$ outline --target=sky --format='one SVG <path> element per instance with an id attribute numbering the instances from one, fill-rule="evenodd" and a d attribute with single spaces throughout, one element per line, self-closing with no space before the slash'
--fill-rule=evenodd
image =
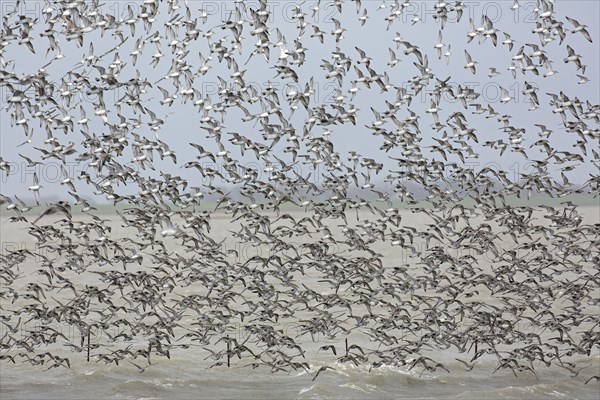
<path id="1" fill-rule="evenodd" d="M 289 88 L 302 89 L 311 77 L 316 85 L 310 104 L 332 104 L 338 88 L 337 81 L 325 78 L 326 72 L 320 65 L 337 47 L 354 61 L 360 60 L 356 46 L 372 58 L 371 67 L 379 73 L 388 72 L 391 85 L 407 87 L 409 79 L 419 72 L 414 66 L 415 56 L 403 54 L 404 47 L 397 48 L 394 38 L 398 35 L 419 47 L 422 53 L 428 55 L 429 67 L 438 79 L 449 78 L 452 86 L 471 87 L 482 95 L 476 102 L 512 116 L 511 125 L 526 129 L 524 145 L 526 149 L 538 139 L 536 124 L 543 124 L 554 131 L 549 140 L 554 148 L 574 152 L 577 135 L 565 132 L 560 116 L 552 112 L 546 93 L 563 93 L 596 104 L 600 104 L 598 33 L 599 1 L 555 1 L 555 17 L 571 29 L 566 15 L 586 25 L 594 41 L 590 43 L 580 34 L 568 34 L 562 46 L 557 39 L 543 48 L 557 74 L 547 78 L 542 77 L 547 68 L 541 67 L 539 76 L 518 72 L 515 80 L 507 69 L 519 47 L 528 43 L 539 44 L 533 12 L 537 3 L 521 1 L 518 11 L 511 10 L 514 1 L 465 2 L 466 9 L 459 23 L 455 23 L 453 12 L 443 30 L 444 53 L 451 46 L 450 62 L 438 60 L 435 49 L 440 23 L 433 18 L 435 1 L 414 1 L 389 28 L 384 21 L 392 2 L 362 0 L 361 14 L 357 16 L 355 2 L 345 2 L 341 15 L 332 2 L 321 1 L 319 12 L 312 14 L 315 1 L 296 2 L 292 1 L 269 2 L 271 41 L 277 41 L 276 28 L 285 36 L 288 50 L 294 48 L 298 21 L 292 17 L 295 5 L 301 7 L 309 24 L 300 40 L 306 50 L 306 64 L 293 67 L 300 77 L 296 86 L 276 76 L 277 48 L 272 49 L 269 63 L 257 55 L 245 64 L 257 39 L 248 33 L 253 28 L 245 24 L 242 54 L 235 54 L 246 84 L 262 90 L 273 86 L 283 105 Z M 158 85 L 171 93 L 176 90 L 169 79 L 156 82 L 169 73 L 173 57 L 164 37 L 161 46 L 164 56 L 155 68 L 149 64 L 156 47 L 148 42 L 134 67 L 130 54 L 137 39 L 129 37 L 118 52 L 124 66 L 119 76 L 121 81 L 133 78 L 137 72 L 154 84 L 143 99 L 143 105 L 167 121 L 157 136 L 177 153 L 178 164 L 155 157 L 156 172 L 142 171 L 154 177 L 160 171 L 182 176 L 195 186 L 204 182 L 195 171 L 180 167 L 198 153 L 189 143 L 197 143 L 212 151 L 219 151 L 215 141 L 207 137 L 200 121 L 203 115 L 189 102 L 184 105 L 178 97 L 171 107 L 158 104 L 162 98 Z M 26 138 L 21 126 L 12 126 L 7 100 L 10 91 L 0 86 L 2 110 L 0 114 L 0 156 L 14 168 L 11 174 L 1 173 L 0 193 L 30 199 L 34 171 L 41 178 L 43 200 L 67 196 L 67 188 L 59 183 L 62 179 L 59 162 L 47 160 L 45 165 L 29 168 L 18 153 L 38 160 L 47 135 L 35 121 L 32 143 L 19 146 Z M 380 150 L 383 140 L 364 126 L 376 121 L 370 107 L 382 112 L 396 97 L 394 88 L 383 94 L 375 83 L 369 90 L 359 83 L 360 90 L 350 103 L 359 108 L 357 125 L 315 127 L 312 132 L 319 137 L 328 128 L 330 139 L 343 160 L 352 150 L 383 163 L 388 171 L 398 169 L 391 157 L 398 157 L 400 148 L 387 152 Z M 48 40 L 38 34 L 45 30 L 44 2 L 29 1 L 19 5 L 21 13 L 39 19 L 33 31 L 35 54 L 15 41 L 2 49 L 3 70 L 19 75 L 34 74 L 56 54 L 48 49 Z M 47 66 L 48 79 L 60 86 L 61 80 L 69 70 L 86 71 L 90 77 L 97 77 L 99 72 L 78 62 L 87 55 L 91 42 L 98 56 L 121 42 L 108 31 L 103 35 L 94 31 L 85 35 L 83 46 L 59 36 L 60 52 L 64 57 Z M 441 122 L 457 111 L 463 112 L 478 136 L 480 145 L 487 140 L 509 139 L 497 119 L 473 114 L 457 101 L 445 95 L 439 105 Z M 234 1 L 188 1 L 189 8 L 198 18 L 198 28 L 205 32 L 213 29 L 214 41 L 231 34 L 219 26 L 235 9 Z M 531 161 L 508 150 L 500 157 L 497 150 L 476 146 L 481 158 L 467 160 L 476 170 L 486 166 L 507 171 L 518 180 L 519 174 L 533 172 Z M 426 149 L 443 133 L 431 129 L 432 117 L 424 111 L 429 108 L 435 79 L 407 107 L 419 115 L 424 155 L 442 161 L 441 156 Z M 231 83 L 230 70 L 213 56 L 208 74 L 194 80 L 194 87 L 215 104 L 219 102 L 219 76 Z M 224 118 L 224 132 L 235 132 L 264 143 L 258 124 L 241 122 L 242 113 L 231 111 Z M 466 42 L 470 18 L 479 27 L 482 15 L 487 15 L 498 30 L 498 45 L 494 46 L 490 40 Z M 124 19 L 128 19 L 128 6 L 138 15 L 139 2 L 105 0 L 99 9 Z M 566 45 L 570 45 L 582 57 L 589 82 L 579 85 L 575 64 L 562 62 L 567 53 Z M 166 4 L 161 4 L 161 12 L 148 32 L 140 21 L 134 34 L 147 38 L 158 30 L 165 36 L 163 25 L 169 18 Z M 568 174 L 572 182 L 583 182 L 598 172 L 591 160 L 588 146 L 588 159 Z M 208 56 L 209 48 L 206 40 L 201 38 L 190 45 L 187 59 L 194 69 L 199 68 L 199 55 Z M 95 96 L 73 100 L 68 113 L 79 120 L 79 106 L 83 104 L 88 115 L 93 115 Z M 539 87 L 540 108 L 529 112 L 530 103 L 522 93 L 526 82 Z M 266 166 L 250 153 L 242 156 L 234 145 L 227 144 L 235 159 L 261 170 Z M 110 121 L 118 122 L 114 102 L 124 94 L 123 88 L 104 95 Z M 66 135 L 56 131 L 55 137 L 65 145 L 71 142 L 80 150 L 83 136 L 76 130 Z M 76 154 L 66 164 L 69 174 L 76 176 L 88 168 L 85 162 L 75 161 Z M 307 116 L 301 105 L 291 120 L 300 135 Z M 99 203 L 104 199 L 93 195 L 93 189 L 81 181 L 76 183 L 78 192 Z M 338 44 L 330 33 L 334 28 L 333 18 L 339 20 L 346 31 Z M 346 97 L 356 75 L 353 68 L 346 73 L 341 91 Z M 465 68 L 465 48 L 478 63 L 476 76 Z M 320 172 L 300 163 L 297 167 L 318 182 Z M 507 88 L 514 100 L 505 105 L 500 103 L 500 87 Z M 312 23 L 325 32 L 325 44 L 312 37 Z M 90 124 L 90 129 L 98 135 L 108 132 L 99 120 Z M 511 52 L 503 43 L 504 35 L 500 32 L 508 32 L 516 43 Z M 401 61 L 393 68 L 387 67 L 390 47 Z M 3 16 L 15 7 L 15 2 L 0 2 Z M 535 148 L 528 150 L 530 159 L 543 159 L 545 155 Z M 281 143 L 272 153 L 285 160 L 291 159 L 280 150 L 286 145 Z M 136 133 L 152 139 L 156 136 L 145 127 Z M 362 28 L 358 19 L 365 8 L 369 17 Z M 558 166 L 550 166 L 550 174 L 557 179 L 561 176 Z M 501 75 L 491 78 L 487 77 L 490 67 L 495 67 Z M 106 66 L 113 61 L 114 52 L 100 62 Z M 247 9 L 258 7 L 258 1 L 246 2 Z M 382 183 L 387 170 L 372 179 Z M 122 160 L 131 162 L 132 154 L 126 152 Z M 180 2 L 180 15 L 185 16 L 184 2 Z M 128 27 L 122 27 L 126 38 L 131 33 Z M 260 105 L 255 104 L 252 112 L 260 112 Z M 206 22 L 202 22 L 202 12 L 208 14 Z M 252 21 L 248 12 L 243 14 L 244 19 Z M 420 21 L 412 24 L 416 14 Z M 401 116 L 407 115 L 404 107 Z"/>

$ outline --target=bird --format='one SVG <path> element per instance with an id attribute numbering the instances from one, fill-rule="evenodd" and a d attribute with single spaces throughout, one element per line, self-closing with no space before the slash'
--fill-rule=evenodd
<path id="1" fill-rule="evenodd" d="M 592 40 L 591 36 L 587 30 L 587 26 L 579 23 L 578 21 L 570 17 L 566 16 L 566 19 L 573 25 L 573 29 L 570 30 L 571 33 L 581 33 L 587 41 L 588 40 L 592 44 Z"/>
<path id="2" fill-rule="evenodd" d="M 56 204 L 52 204 L 45 208 L 42 212 L 32 223 L 34 224 L 38 222 L 42 218 L 45 216 L 54 214 L 59 213 L 63 213 L 68 219 L 72 219 L 71 212 L 71 208 L 70 204 L 69 204 L 64 201 L 58 201 Z"/>
<path id="3" fill-rule="evenodd" d="M 467 63 L 465 64 L 464 68 L 469 69 L 474 75 L 476 72 L 476 67 L 477 61 L 473 61 L 471 56 L 466 49 L 464 52 Z"/>
<path id="4" fill-rule="evenodd" d="M 597 382 L 600 382 L 600 376 L 593 376 L 589 378 L 585 383 L 586 385 L 593 380 Z"/>
<path id="5" fill-rule="evenodd" d="M 139 371 L 139 373 L 143 373 L 148 367 L 157 364 L 149 364 L 144 367 L 139 366 L 139 365 L 134 363 L 129 360 L 127 360 L 130 364 L 136 367 Z"/>
<path id="6" fill-rule="evenodd" d="M 40 188 L 44 188 L 39 183 L 39 179 L 37 173 L 38 172 L 34 172 L 33 177 L 33 185 L 28 188 L 28 190 L 33 191 L 35 197 L 36 203 L 39 207 L 40 203 L 40 197 L 39 192 Z"/>
<path id="7" fill-rule="evenodd" d="M 338 355 L 337 354 L 335 347 L 336 346 L 331 345 L 327 345 L 325 346 L 321 346 L 319 350 L 323 350 L 325 351 L 330 350 L 332 351 L 334 355 Z"/>
<path id="8" fill-rule="evenodd" d="M 456 358 L 454 359 L 462 363 L 465 367 L 467 371 L 471 371 L 474 367 L 474 364 L 469 363 L 463 360 Z"/>
<path id="9" fill-rule="evenodd" d="M 434 45 L 434 47 L 437 51 L 438 59 L 441 60 L 442 54 L 442 50 L 445 45 L 443 44 L 442 39 L 442 34 L 441 29 L 438 33 L 438 43 Z"/>
<path id="10" fill-rule="evenodd" d="M 328 366 L 321 366 L 317 371 L 315 375 L 312 379 L 312 381 L 315 381 L 317 377 L 318 377 L 320 373 L 325 371 L 329 369 L 334 370 L 335 370 L 335 368 Z"/>

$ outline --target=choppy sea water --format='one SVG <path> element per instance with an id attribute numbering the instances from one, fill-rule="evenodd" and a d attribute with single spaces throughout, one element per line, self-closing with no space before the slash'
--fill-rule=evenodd
<path id="1" fill-rule="evenodd" d="M 171 359 L 155 358 L 150 366 L 139 360 L 134 361 L 146 369 L 141 374 L 137 367 L 123 359 L 119 366 L 96 361 L 94 357 L 87 363 L 83 355 L 73 353 L 59 343 L 48 347 L 48 351 L 61 351 L 70 356 L 71 368 L 53 368 L 47 371 L 45 366 L 34 367 L 26 363 L 0 362 L 0 399 L 80 399 L 84 398 L 119 399 L 177 399 L 181 398 L 232 399 L 393 399 L 399 398 L 538 399 L 560 398 L 577 399 L 599 399 L 600 386 L 597 382 L 584 383 L 590 376 L 600 374 L 600 354 L 597 350 L 589 356 L 576 359 L 577 369 L 582 368 L 575 377 L 566 369 L 554 366 L 535 365 L 535 373 L 524 372 L 515 377 L 510 370 L 502 369 L 495 371 L 497 360 L 491 356 L 478 359 L 473 370 L 469 371 L 455 357 L 469 361 L 469 357 L 450 350 L 432 351 L 431 356 L 445 365 L 451 372 L 441 371 L 429 372 L 407 366 L 371 368 L 367 365 L 356 366 L 351 363 L 339 364 L 330 352 L 319 351 L 320 346 L 332 344 L 340 351 L 346 346 L 343 341 L 317 337 L 314 343 L 302 344 L 306 351 L 306 361 L 310 368 L 308 373 L 301 369 L 288 372 L 272 372 L 268 366 L 245 367 L 249 361 L 232 358 L 230 368 L 223 365 L 210 368 L 215 362 L 209 351 L 200 346 L 171 350 Z M 2 224 L 3 245 L 8 235 L 14 245 L 36 246 L 25 231 Z M 217 218 L 213 220 L 211 234 L 216 240 L 229 238 L 230 220 Z M 580 210 L 587 223 L 597 222 L 600 217 L 598 207 L 585 207 Z M 350 336 L 350 343 L 366 347 L 372 346 L 368 337 L 359 332 Z M 245 336 L 244 325 L 225 333 L 242 340 Z M 102 216 L 111 220 L 114 228 L 113 235 L 120 235 L 118 216 Z M 396 256 L 389 248 L 381 249 L 385 260 L 393 261 Z M 313 381 L 314 374 L 325 364 L 334 368 L 324 371 Z M 25 274 L 36 265 L 22 265 L 20 270 Z M 411 212 L 405 212 L 404 223 L 411 224 Z M 288 329 L 292 335 L 295 326 L 282 324 L 282 329 Z"/>
<path id="2" fill-rule="evenodd" d="M 335 370 L 324 371 L 312 382 L 313 375 L 302 371 L 295 371 L 289 374 L 271 373 L 267 367 L 256 368 L 224 367 L 205 369 L 211 364 L 203 360 L 205 353 L 188 351 L 173 354 L 170 360 L 162 360 L 140 373 L 133 365 L 109 366 L 99 363 L 76 362 L 68 369 L 56 369 L 45 371 L 22 365 L 13 366 L 2 363 L 1 381 L 1 399 L 80 399 L 87 398 L 110 399 L 299 399 L 418 399 L 426 398 L 497 399 L 598 399 L 599 389 L 597 382 L 584 385 L 586 373 L 572 379 L 569 372 L 559 368 L 537 369 L 537 378 L 532 374 L 525 374 L 515 377 L 508 371 L 493 372 L 495 361 L 481 362 L 470 372 L 460 373 L 461 364 L 449 360 L 446 364 L 452 372 L 427 373 L 393 367 L 382 367 L 369 370 L 369 366 L 335 365 Z M 587 372 L 597 371 L 600 358 L 597 354 L 581 361 L 590 365 Z M 315 357 L 310 364 L 316 368 L 326 359 Z"/>

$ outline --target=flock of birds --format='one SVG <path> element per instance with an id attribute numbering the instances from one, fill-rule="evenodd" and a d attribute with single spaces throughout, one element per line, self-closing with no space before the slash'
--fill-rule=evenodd
<path id="1" fill-rule="evenodd" d="M 9 178 L 18 162 L 34 168 L 50 162 L 61 163 L 63 201 L 47 203 L 43 179 L 34 174 L 28 188 L 36 204 L 5 193 L 0 196 L 5 223 L 25 227 L 37 246 L 3 251 L 0 279 L 0 357 L 4 362 L 70 368 L 73 357 L 99 363 L 132 363 L 143 373 L 156 359 L 193 346 L 203 349 L 216 366 L 266 367 L 274 372 L 309 371 L 317 375 L 343 362 L 375 368 L 385 365 L 431 372 L 450 371 L 435 355 L 450 348 L 468 371 L 483 359 L 497 360 L 497 369 L 532 375 L 541 366 L 567 369 L 573 378 L 583 371 L 587 382 L 600 380 L 576 360 L 597 356 L 600 345 L 600 251 L 600 223 L 585 219 L 567 195 L 598 195 L 600 177 L 591 173 L 581 184 L 570 181 L 566 174 L 586 165 L 598 168 L 599 105 L 567 93 L 546 93 L 530 81 L 551 79 L 559 62 L 562 80 L 573 71 L 582 85 L 588 82 L 583 56 L 575 48 L 593 40 L 584 24 L 554 12 L 554 1 L 538 0 L 530 39 L 512 36 L 487 16 L 467 22 L 464 2 L 434 2 L 437 42 L 426 48 L 411 43 L 410 27 L 423 22 L 418 15 L 406 16 L 411 1 L 355 2 L 332 1 L 337 14 L 354 15 L 361 30 L 379 22 L 406 32 L 389 40 L 389 61 L 382 65 L 373 54 L 343 40 L 350 31 L 348 17 L 312 23 L 325 1 L 293 5 L 291 32 L 284 35 L 266 0 L 251 5 L 235 0 L 228 15 L 210 14 L 193 2 L 146 0 L 118 15 L 107 10 L 98 0 L 46 0 L 38 18 L 25 14 L 21 2 L 3 17 L 0 39 L 0 84 L 8 93 L 4 114 L 10 113 L 11 135 L 23 131 L 25 139 L 15 153 L 0 160 L 1 171 Z M 532 131 L 498 109 L 515 100 L 504 87 L 498 104 L 486 104 L 474 88 L 451 85 L 442 68 L 435 75 L 426 53 L 480 76 L 480 64 L 467 49 L 458 57 L 444 41 L 444 30 L 456 26 L 464 30 L 467 46 L 491 48 L 507 69 L 490 68 L 489 79 L 501 74 L 528 78 L 522 90 L 535 120 L 536 110 L 551 110 L 557 122 L 543 121 Z M 200 134 L 189 136 L 196 159 L 180 161 L 166 126 L 171 113 L 196 121 Z M 517 176 L 495 168 L 472 169 L 466 160 L 478 159 L 485 147 L 499 156 L 508 151 L 535 165 Z M 380 160 L 335 150 L 343 130 L 378 141 Z M 250 257 L 214 238 L 214 215 L 225 215 L 238 225 L 229 238 L 267 251 Z M 371 345 L 325 345 L 319 348 L 332 362 L 312 368 L 304 343 L 322 339 L 341 339 L 363 334 Z M 246 74 L 253 65 L 298 88 L 282 94 L 274 85 L 260 90 L 246 83 Z M 44 65 L 29 75 L 21 72 L 27 60 L 6 58 L 19 46 L 35 57 L 46 48 Z M 92 188 L 95 197 L 119 206 L 117 223 L 106 218 L 80 188 Z M 314 101 L 315 81 L 332 82 L 338 86 L 330 103 Z M 352 103 L 363 95 L 386 100 L 382 109 L 373 99 L 370 118 Z M 499 134 L 481 133 L 470 122 L 480 118 L 497 122 Z M 513 199 L 532 197 L 529 204 L 564 197 L 559 206 L 514 206 Z M 218 94 L 205 95 L 198 86 L 217 74 Z M 552 146 L 552 133 L 573 139 L 573 148 L 561 149 Z M 332 46 L 330 59 L 310 60 L 311 49 Z M 228 327 L 243 324 L 247 338 L 227 337 Z M 86 165 L 80 176 L 69 175 L 69 161 Z M 425 109 L 413 111 L 424 89 L 430 93 Z M 306 73 L 310 61 L 320 64 L 321 75 Z M 162 71 L 160 80 L 152 83 L 144 70 Z M 296 336 L 281 328 L 283 321 L 294 321 Z M 118 225 L 132 234 L 118 237 L 110 232 Z M 54 328 L 58 325 L 73 327 L 75 336 Z M 396 76 L 414 73 L 402 87 Z M 551 54 L 565 47 L 563 59 L 552 59 Z M 226 126 L 234 121 L 246 130 L 232 131 Z M 74 48 L 84 50 L 83 58 L 73 60 Z M 402 220 L 417 217 L 418 227 Z M 24 265 L 33 265 L 33 273 L 24 274 Z M 505 11 L 516 12 L 520 3 L 516 2 Z M 93 48 L 114 43 L 100 53 Z M 194 179 L 176 175 L 181 170 Z"/>

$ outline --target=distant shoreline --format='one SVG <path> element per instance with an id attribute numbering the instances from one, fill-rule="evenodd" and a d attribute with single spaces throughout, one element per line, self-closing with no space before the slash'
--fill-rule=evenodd
<path id="1" fill-rule="evenodd" d="M 591 195 L 572 195 L 559 198 L 552 198 L 545 196 L 535 196 L 530 199 L 522 198 L 518 198 L 517 196 L 505 197 L 506 206 L 523 206 L 536 207 L 541 205 L 559 208 L 565 207 L 561 203 L 569 201 L 575 205 L 581 207 L 600 207 L 600 197 Z M 220 209 L 215 211 L 218 202 L 203 202 L 199 205 L 183 208 L 179 206 L 168 205 L 172 211 L 179 211 L 201 212 L 208 211 L 212 213 L 226 215 L 222 204 Z M 128 204 L 100 204 L 92 206 L 97 208 L 88 213 L 92 214 L 112 214 L 137 207 L 136 205 Z M 417 200 L 416 203 L 410 204 L 396 200 L 392 202 L 392 206 L 401 210 L 409 210 L 415 208 L 428 208 L 432 206 L 430 202 L 426 200 Z M 305 208 L 288 202 L 280 205 L 279 210 L 282 212 L 293 212 L 295 213 L 304 212 Z M 475 201 L 470 198 L 455 203 L 449 202 L 445 205 L 461 204 L 464 206 L 472 206 L 476 204 Z M 371 201 L 367 204 L 382 209 L 386 209 L 389 207 L 388 203 L 379 201 Z M 4 216 L 14 214 L 14 210 L 7 210 L 6 207 L 0 207 L 0 215 Z M 72 214 L 82 214 L 81 206 L 72 206 Z M 259 213 L 272 213 L 276 210 L 270 209 L 266 210 L 259 208 L 254 209 Z M 45 205 L 33 206 L 29 212 L 35 212 L 43 209 Z M 498 205 L 502 204 L 500 198 L 495 198 Z M 345 211 L 350 212 L 355 211 L 349 208 Z"/>

